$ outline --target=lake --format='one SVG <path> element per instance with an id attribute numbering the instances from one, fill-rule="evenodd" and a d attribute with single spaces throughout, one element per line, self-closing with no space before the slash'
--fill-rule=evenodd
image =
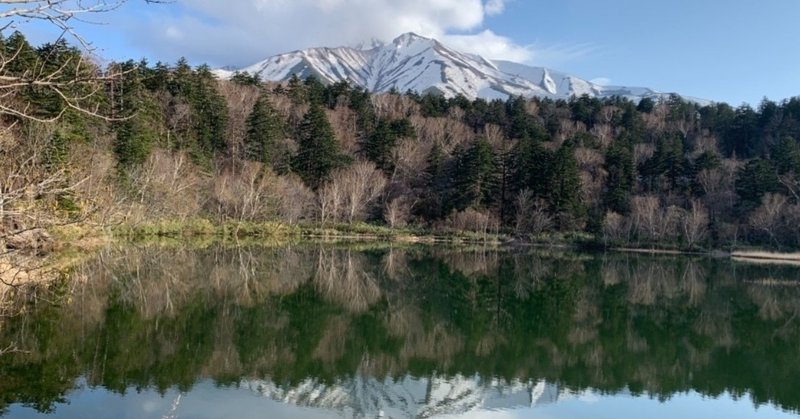
<path id="1" fill-rule="evenodd" d="M 421 418 L 797 418 L 800 411 L 800 268 L 780 265 L 756 265 L 701 258 L 615 254 L 583 254 L 557 250 L 460 248 L 415 246 L 309 244 L 235 247 L 218 245 L 184 248 L 171 245 L 130 246 L 104 252 L 74 268 L 70 280 L 26 295 L 22 313 L 0 324 L 0 348 L 13 347 L 19 350 L 0 356 L 0 416 L 12 418 L 54 417 L 75 418 Z"/>

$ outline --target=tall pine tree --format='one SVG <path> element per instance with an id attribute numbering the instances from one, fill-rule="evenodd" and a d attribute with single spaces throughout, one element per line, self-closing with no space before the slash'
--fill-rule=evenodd
<path id="1" fill-rule="evenodd" d="M 487 207 L 493 203 L 499 184 L 496 158 L 486 138 L 480 137 L 460 156 L 455 168 L 453 191 L 453 198 L 450 203 L 455 209 L 462 210 L 469 207 Z"/>
<path id="2" fill-rule="evenodd" d="M 298 151 L 293 162 L 293 168 L 307 185 L 315 189 L 328 179 L 333 170 L 347 163 L 347 157 L 341 154 L 339 145 L 335 138 L 334 133 L 321 104 L 317 102 L 312 102 L 300 125 L 298 135 Z"/>
<path id="3" fill-rule="evenodd" d="M 257 100 L 254 105 L 251 112 L 246 121 L 246 134 L 244 148 L 245 158 L 262 162 L 267 165 L 271 164 L 272 154 L 275 143 L 282 134 L 282 127 L 281 120 L 272 106 L 266 94 L 262 93 Z"/>
<path id="4" fill-rule="evenodd" d="M 629 209 L 629 202 L 635 178 L 635 165 L 632 152 L 628 143 L 622 139 L 613 142 L 606 152 L 604 168 L 608 174 L 606 179 L 604 195 L 603 197 L 605 206 L 609 209 L 618 213 L 627 213 Z"/>

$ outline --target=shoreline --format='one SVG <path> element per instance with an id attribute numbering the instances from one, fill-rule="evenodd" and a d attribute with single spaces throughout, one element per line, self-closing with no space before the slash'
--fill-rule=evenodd
<path id="1" fill-rule="evenodd" d="M 729 251 L 717 249 L 701 250 L 690 250 L 664 244 L 660 247 L 612 246 L 595 242 L 586 234 L 558 234 L 522 239 L 498 232 L 440 231 L 417 227 L 397 228 L 363 223 L 322 225 L 318 224 L 287 224 L 275 222 L 238 222 L 234 221 L 215 223 L 207 219 L 190 219 L 186 220 L 167 220 L 137 224 L 120 224 L 108 226 L 92 225 L 75 225 L 50 230 L 56 245 L 50 255 L 62 256 L 77 252 L 86 253 L 113 243 L 139 243 L 151 241 L 170 240 L 181 242 L 231 242 L 237 245 L 270 240 L 276 243 L 310 240 L 325 242 L 380 242 L 406 244 L 462 246 L 480 246 L 498 248 L 534 248 L 567 249 L 582 251 L 625 253 L 658 256 L 690 256 L 723 259 L 744 263 L 768 263 L 800 266 L 800 252 L 778 252 L 765 249 L 741 249 Z"/>
<path id="2" fill-rule="evenodd" d="M 234 246 L 254 244 L 271 245 L 286 245 L 308 243 L 347 244 L 380 244 L 404 246 L 442 246 L 467 249 L 490 249 L 501 250 L 531 248 L 569 250 L 579 252 L 601 253 L 605 252 L 668 257 L 682 256 L 729 260 L 734 263 L 761 264 L 800 267 L 800 252 L 775 252 L 762 249 L 741 249 L 728 252 L 720 250 L 695 251 L 664 247 L 604 246 L 592 241 L 589 236 L 577 234 L 539 236 L 526 240 L 499 233 L 479 233 L 460 231 L 440 231 L 418 228 L 392 229 L 388 227 L 367 224 L 331 225 L 235 222 L 214 223 L 206 219 L 182 220 L 171 220 L 133 225 L 120 224 L 112 226 L 88 225 L 74 225 L 49 230 L 54 245 L 49 253 L 42 255 L 26 254 L 24 250 L 14 255 L 0 256 L 0 277 L 7 286 L 2 288 L 13 288 L 17 285 L 47 284 L 54 278 L 67 276 L 71 265 L 77 261 L 90 257 L 96 252 L 111 245 L 164 244 L 208 246 L 216 243 Z"/>

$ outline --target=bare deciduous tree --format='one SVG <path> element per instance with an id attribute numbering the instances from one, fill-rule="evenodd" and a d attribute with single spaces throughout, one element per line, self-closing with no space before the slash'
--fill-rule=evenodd
<path id="1" fill-rule="evenodd" d="M 332 181 L 323 185 L 318 192 L 318 213 L 319 221 L 323 224 L 333 221 L 337 221 L 342 211 L 344 197 L 341 188 L 342 185 L 338 182 Z"/>
<path id="2" fill-rule="evenodd" d="M 631 224 L 633 231 L 635 231 L 639 238 L 651 241 L 656 241 L 664 239 L 673 239 L 677 237 L 681 210 L 674 206 L 670 206 L 663 208 L 658 197 L 654 196 L 638 196 L 631 199 Z"/>
<path id="3" fill-rule="evenodd" d="M 21 73 L 12 71 L 13 64 L 20 59 L 21 48 L 8 53 L 0 51 L 0 114 L 12 115 L 20 118 L 42 122 L 52 122 L 61 118 L 68 109 L 101 118 L 114 119 L 100 113 L 100 104 L 91 104 L 88 100 L 104 89 L 104 83 L 118 78 L 122 73 L 116 72 L 102 74 L 90 60 L 83 56 L 79 56 L 57 66 L 48 66 L 42 63 Z M 61 38 L 68 37 L 74 39 L 87 51 L 92 51 L 91 43 L 75 30 L 73 23 L 87 20 L 87 16 L 108 13 L 121 7 L 128 0 L 0 0 L 0 29 L 15 29 L 26 22 L 42 22 L 56 28 L 62 32 Z M 49 90 L 62 100 L 61 109 L 53 116 L 42 118 L 32 112 L 31 105 L 19 100 L 18 93 L 21 88 L 32 87 Z M 148 3 L 162 3 L 162 0 L 142 0 Z"/>
<path id="4" fill-rule="evenodd" d="M 610 211 L 606 213 L 603 224 L 603 236 L 606 244 L 613 243 L 623 243 L 629 241 L 630 237 L 630 224 L 626 217 L 615 212 Z"/>
<path id="5" fill-rule="evenodd" d="M 518 194 L 516 200 L 516 217 L 515 230 L 517 234 L 530 235 L 537 235 L 553 227 L 554 223 L 553 217 L 548 214 L 546 203 L 540 199 L 536 199 L 532 191 L 525 189 Z"/>
<path id="6" fill-rule="evenodd" d="M 213 196 L 219 215 L 223 217 L 231 217 L 241 221 L 249 221 L 270 219 L 274 212 L 273 207 L 276 201 L 273 188 L 272 189 L 274 175 L 270 171 L 265 171 L 261 163 L 251 162 L 243 162 L 240 167 L 224 170 L 214 177 Z"/>
<path id="7" fill-rule="evenodd" d="M 698 243 L 704 240 L 707 237 L 709 220 L 708 212 L 701 202 L 696 200 L 692 200 L 689 208 L 683 212 L 681 221 L 683 235 L 688 247 L 692 248 Z"/>
<path id="8" fill-rule="evenodd" d="M 372 163 L 366 162 L 358 162 L 342 173 L 347 206 L 347 220 L 351 223 L 358 220 L 363 220 L 366 211 L 371 203 L 380 196 L 386 184 L 386 181 L 383 175 Z"/>
<path id="9" fill-rule="evenodd" d="M 488 211 L 481 211 L 471 208 L 462 211 L 452 213 L 444 222 L 443 226 L 447 229 L 459 231 L 469 231 L 482 234 L 486 236 L 490 233 L 497 234 L 500 224 L 499 219 Z"/>
<path id="10" fill-rule="evenodd" d="M 308 217 L 312 210 L 315 198 L 313 191 L 306 186 L 298 176 L 294 175 L 278 176 L 276 188 L 278 203 L 278 210 L 282 220 L 290 224 L 293 224 Z"/>
<path id="11" fill-rule="evenodd" d="M 392 228 L 398 228 L 406 226 L 411 213 L 412 203 L 408 197 L 404 196 L 400 196 L 390 200 L 385 206 L 383 213 L 385 222 Z"/>
<path id="12" fill-rule="evenodd" d="M 750 226 L 756 231 L 765 234 L 770 240 L 776 244 L 780 244 L 779 235 L 783 223 L 783 217 L 785 209 L 788 204 L 788 200 L 784 195 L 769 193 L 762 198 L 762 204 L 750 215 L 749 222 Z"/>

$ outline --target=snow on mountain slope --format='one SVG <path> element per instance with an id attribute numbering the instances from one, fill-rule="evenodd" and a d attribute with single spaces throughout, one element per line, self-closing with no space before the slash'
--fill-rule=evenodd
<path id="1" fill-rule="evenodd" d="M 305 407 L 337 412 L 340 416 L 348 418 L 369 418 L 380 417 L 381 412 L 388 418 L 440 417 L 492 410 L 512 410 L 520 408 L 541 406 L 582 395 L 544 381 L 507 381 L 495 379 L 483 379 L 477 376 L 469 377 L 459 375 L 452 377 L 429 377 L 417 378 L 409 376 L 396 380 L 389 378 L 383 380 L 358 376 L 331 384 L 324 384 L 312 379 L 308 379 L 294 386 L 285 387 L 268 380 L 243 380 L 239 387 L 249 389 L 255 393 L 279 402 Z"/>
<path id="2" fill-rule="evenodd" d="M 647 88 L 598 85 L 582 79 L 542 67 L 534 67 L 506 61 L 491 61 L 477 55 L 462 53 L 447 47 L 438 41 L 411 33 L 407 33 L 386 44 L 372 42 L 368 48 L 362 47 L 314 48 L 277 55 L 238 71 L 259 75 L 266 81 L 285 81 L 296 75 L 302 79 L 312 75 L 320 79 L 324 83 L 347 81 L 352 85 L 364 88 L 374 93 L 380 93 L 395 90 L 400 92 L 437 93 L 449 97 L 462 95 L 468 98 L 505 99 L 510 96 L 539 97 L 562 99 L 585 94 L 594 97 L 622 96 L 636 101 L 646 97 L 655 99 L 670 96 Z M 217 69 L 216 74 L 223 78 L 230 77 L 234 72 Z"/>

